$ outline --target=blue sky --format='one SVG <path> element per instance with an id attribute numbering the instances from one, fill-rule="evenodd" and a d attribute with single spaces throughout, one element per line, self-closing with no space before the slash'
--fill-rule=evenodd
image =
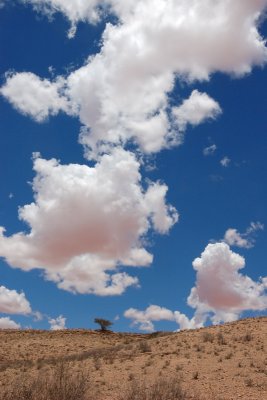
<path id="1" fill-rule="evenodd" d="M 267 1 L 236 0 L 234 7 L 229 0 L 180 1 L 150 0 L 132 2 L 119 0 L 72 2 L 61 0 L 19 0 L 14 2 L 2 1 L 0 11 L 1 94 L 0 98 L 1 150 L 0 224 L 3 228 L 0 244 L 1 267 L 0 298 L 0 327 L 31 327 L 41 329 L 68 327 L 94 328 L 93 318 L 102 317 L 114 321 L 114 331 L 192 328 L 247 316 L 267 314 L 266 249 L 267 152 L 266 71 L 267 52 L 264 41 L 267 35 L 265 17 Z"/>

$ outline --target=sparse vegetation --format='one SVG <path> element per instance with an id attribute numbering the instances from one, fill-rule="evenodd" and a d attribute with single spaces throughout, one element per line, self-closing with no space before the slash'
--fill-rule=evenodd
<path id="1" fill-rule="evenodd" d="M 208 332 L 204 332 L 202 336 L 204 342 L 208 342 L 213 343 L 214 339 L 214 335 L 212 333 Z"/>
<path id="2" fill-rule="evenodd" d="M 193 379 L 196 380 L 199 378 L 199 372 L 197 371 L 196 370 L 193 374 Z"/>
<path id="3" fill-rule="evenodd" d="M 250 342 L 252 340 L 252 336 L 250 332 L 249 334 L 248 331 L 243 337 L 243 339 L 242 337 L 243 342 Z"/>
<path id="4" fill-rule="evenodd" d="M 238 399 L 245 400 L 249 398 L 260 400 L 266 397 L 267 387 L 266 374 L 267 357 L 263 349 L 267 347 L 267 318 L 256 318 L 223 325 L 193 330 L 186 330 L 170 334 L 132 334 L 116 333 L 102 334 L 101 330 L 70 330 L 50 332 L 29 330 L 8 332 L 0 330 L 0 400 L 72 400 L 75 392 L 75 400 L 167 400 L 171 399 L 218 400 L 229 400 L 239 394 Z M 182 388 L 176 397 L 172 397 L 174 392 L 168 388 L 172 379 Z M 59 365 L 63 365 L 64 373 L 59 373 Z M 163 386 L 170 397 L 164 397 Z M 157 379 L 161 381 L 160 386 L 154 386 Z M 56 392 L 58 397 L 50 397 Z M 75 387 L 77 381 L 82 383 Z M 69 383 L 73 386 L 67 390 Z M 132 386 L 136 386 L 133 391 Z"/>
<path id="5" fill-rule="evenodd" d="M 151 352 L 151 349 L 150 345 L 146 342 L 148 341 L 141 341 L 139 344 L 139 349 L 142 353 Z"/>
<path id="6" fill-rule="evenodd" d="M 160 378 L 148 386 L 143 382 L 133 381 L 129 387 L 126 392 L 119 400 L 185 400 L 189 398 L 186 394 L 181 388 L 180 382 L 175 378 L 166 379 Z"/>
<path id="7" fill-rule="evenodd" d="M 67 365 L 61 363 L 55 369 L 54 373 L 46 374 L 40 374 L 37 378 L 33 379 L 21 377 L 13 382 L 12 386 L 5 391 L 2 396 L 2 400 L 79 400 L 90 400 L 86 395 L 87 387 L 87 381 L 84 375 L 80 373 L 76 374 L 71 373 Z"/>
<path id="8" fill-rule="evenodd" d="M 222 333 L 220 331 L 217 335 L 217 341 L 219 345 L 226 345 L 226 341 Z"/>

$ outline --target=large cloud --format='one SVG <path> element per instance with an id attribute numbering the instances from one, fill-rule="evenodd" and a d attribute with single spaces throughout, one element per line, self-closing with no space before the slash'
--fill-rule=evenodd
<path id="1" fill-rule="evenodd" d="M 192 289 L 188 300 L 188 304 L 195 308 L 197 313 L 203 314 L 212 313 L 214 321 L 236 319 L 244 310 L 263 310 L 267 308 L 266 279 L 262 279 L 258 282 L 254 281 L 246 275 L 240 273 L 239 270 L 244 268 L 245 264 L 244 258 L 238 254 L 233 252 L 226 243 L 216 243 L 208 245 L 200 257 L 195 259 L 193 263 L 193 268 L 197 271 L 196 286 Z"/>
<path id="2" fill-rule="evenodd" d="M 0 239 L 0 254 L 12 266 L 28 270 L 35 268 L 43 268 L 47 278 L 57 282 L 61 288 L 82 293 L 94 293 L 100 295 L 121 294 L 127 286 L 138 284 L 138 279 L 118 270 L 120 264 L 132 266 L 145 266 L 151 264 L 152 256 L 142 247 L 142 239 L 151 227 L 161 233 L 166 233 L 177 220 L 178 216 L 175 209 L 165 204 L 166 186 L 158 183 L 150 183 L 146 192 L 142 188 L 138 162 L 133 154 L 121 149 L 116 149 L 109 155 L 104 155 L 94 167 L 74 164 L 62 165 L 55 160 L 34 159 L 34 168 L 37 174 L 33 184 L 36 201 L 19 209 L 19 217 L 29 225 L 30 233 L 18 233 L 5 238 L 3 227 Z"/>
<path id="3" fill-rule="evenodd" d="M 0 313 L 13 314 L 30 314 L 31 312 L 31 307 L 29 302 L 26 298 L 24 293 L 19 293 L 15 290 L 11 290 L 3 286 L 0 286 Z"/>
<path id="4" fill-rule="evenodd" d="M 54 92 L 54 97 L 51 101 L 51 107 L 44 105 L 44 116 L 40 113 L 41 99 L 38 104 L 36 116 L 46 117 L 48 112 L 55 113 L 64 108 L 71 102 L 84 126 L 80 139 L 86 149 L 87 157 L 96 157 L 99 152 L 106 152 L 113 144 L 123 144 L 130 140 L 136 142 L 144 152 L 157 152 L 163 148 L 181 143 L 182 137 L 181 130 L 189 123 L 195 125 L 209 118 L 214 118 L 220 110 L 219 105 L 206 94 L 197 97 L 198 92 L 193 92 L 190 98 L 178 109 L 170 104 L 169 97 L 173 90 L 176 79 L 189 80 L 206 80 L 216 71 L 239 75 L 247 74 L 254 65 L 261 65 L 266 62 L 267 54 L 264 41 L 259 34 L 257 27 L 261 14 L 267 4 L 267 0 L 218 0 L 141 0 L 134 1 L 110 0 L 109 4 L 120 20 L 118 25 L 107 24 L 102 39 L 102 47 L 100 53 L 88 59 L 84 66 L 76 70 L 66 79 L 65 86 L 66 103 L 61 106 L 57 103 L 62 100 L 54 81 L 48 91 Z M 79 20 L 91 20 L 94 12 L 99 16 L 97 5 L 106 3 L 94 1 L 28 0 L 33 4 L 46 6 L 50 9 L 62 11 L 74 24 Z M 35 117 L 29 109 L 27 101 L 21 107 L 17 92 L 5 95 L 18 108 Z M 43 89 L 44 81 L 32 76 L 34 81 L 42 84 L 36 89 L 38 93 Z"/>
<path id="5" fill-rule="evenodd" d="M 189 329 L 203 326 L 209 317 L 213 323 L 226 322 L 236 320 L 242 312 L 248 310 L 261 311 L 267 309 L 267 277 L 261 279 L 257 283 L 247 276 L 238 271 L 246 266 L 244 258 L 230 250 L 229 246 L 225 243 L 214 243 L 207 246 L 201 256 L 193 261 L 193 267 L 197 271 L 196 284 L 192 289 L 187 301 L 190 306 L 195 309 L 194 316 L 190 319 L 185 315 L 178 311 L 174 311 L 155 305 L 150 306 L 144 311 L 138 310 L 131 308 L 125 311 L 124 316 L 131 319 L 141 330 L 148 331 L 154 331 L 154 321 L 168 320 L 177 322 L 180 329 Z"/>

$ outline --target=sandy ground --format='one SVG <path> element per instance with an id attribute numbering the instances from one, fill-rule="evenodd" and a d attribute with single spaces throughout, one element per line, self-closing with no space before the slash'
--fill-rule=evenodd
<path id="1" fill-rule="evenodd" d="M 53 370 L 59 361 L 64 361 L 70 370 L 83 372 L 87 378 L 91 389 L 95 391 L 101 400 L 117 399 L 132 382 L 139 381 L 150 383 L 161 377 L 174 377 L 180 380 L 182 386 L 194 399 L 227 400 L 263 400 L 267 398 L 267 317 L 244 319 L 233 323 L 194 330 L 188 330 L 175 333 L 132 334 L 106 333 L 85 330 L 41 331 L 28 330 L 20 331 L 0 330 L 0 395 L 15 379 L 42 374 Z"/>

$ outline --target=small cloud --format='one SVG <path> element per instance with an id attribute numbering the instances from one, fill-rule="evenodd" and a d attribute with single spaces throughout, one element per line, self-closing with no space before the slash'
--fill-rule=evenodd
<path id="1" fill-rule="evenodd" d="M 11 192 L 8 197 L 10 198 L 8 199 L 12 199 L 14 196 L 13 192 L 12 194 Z"/>
<path id="2" fill-rule="evenodd" d="M 38 311 L 34 311 L 32 314 L 34 318 L 35 321 L 39 321 L 43 320 L 43 315 Z"/>
<path id="3" fill-rule="evenodd" d="M 220 162 L 220 164 L 224 167 L 228 167 L 231 161 L 230 158 L 229 159 L 226 155 Z"/>
<path id="4" fill-rule="evenodd" d="M 50 329 L 54 331 L 55 330 L 59 330 L 66 329 L 65 322 L 66 324 L 66 318 L 61 315 L 60 316 L 54 319 L 50 318 L 48 321 L 50 325 Z"/>
<path id="5" fill-rule="evenodd" d="M 53 66 L 49 66 L 48 69 L 48 70 L 52 77 L 54 77 L 56 72 L 55 68 Z"/>
<path id="6" fill-rule="evenodd" d="M 250 226 L 247 229 L 244 233 L 240 233 L 236 230 L 238 229 L 229 228 L 225 233 L 224 238 L 224 242 L 225 242 L 231 246 L 234 246 L 247 249 L 252 248 L 255 244 L 255 238 L 253 237 L 256 232 L 264 229 L 264 225 L 262 223 L 258 222 L 251 222 Z"/>
<path id="7" fill-rule="evenodd" d="M 72 110 L 67 98 L 63 95 L 65 82 L 64 78 L 58 77 L 53 82 L 46 79 L 42 79 L 36 75 L 30 72 L 23 72 L 21 73 L 9 73 L 9 74 L 5 83 L 0 89 L 0 94 L 6 98 L 13 106 L 16 109 L 23 114 L 31 117 L 38 122 L 44 122 L 51 115 L 56 115 L 60 112 L 65 112 L 70 115 L 72 114 Z"/>
<path id="8" fill-rule="evenodd" d="M 77 27 L 75 23 L 72 23 L 72 24 L 69 30 L 68 29 L 68 33 L 67 35 L 69 39 L 73 39 L 75 36 L 77 29 Z"/>
<path id="9" fill-rule="evenodd" d="M 150 305 L 147 309 L 143 311 L 132 308 L 129 309 L 124 312 L 124 316 L 132 320 L 132 326 L 138 326 L 139 329 L 143 331 L 150 332 L 154 331 L 154 326 L 153 322 L 165 320 L 166 321 L 172 321 L 178 324 L 180 329 L 189 329 L 199 327 L 203 324 L 197 324 L 193 317 L 190 321 L 187 316 L 183 314 L 178 311 L 172 311 L 166 308 L 155 305 Z"/>
<path id="10" fill-rule="evenodd" d="M 176 120 L 178 126 L 181 131 L 185 130 L 188 124 L 196 126 L 207 120 L 211 119 L 215 120 L 222 111 L 218 103 L 212 98 L 208 94 L 199 92 L 198 90 L 194 90 L 191 94 L 189 98 L 183 101 L 182 105 L 178 107 L 173 107 L 172 112 L 173 115 Z"/>
<path id="11" fill-rule="evenodd" d="M 211 174 L 209 177 L 212 182 L 216 182 L 217 183 L 223 181 L 223 177 L 221 175 L 215 174 Z"/>
<path id="12" fill-rule="evenodd" d="M 20 325 L 16 323 L 16 322 L 12 320 L 8 317 L 3 317 L 1 318 L 0 319 L 0 329 L 20 329 Z"/>
<path id="13" fill-rule="evenodd" d="M 0 286 L 0 311 L 1 313 L 10 314 L 14 314 L 29 315 L 31 312 L 31 307 L 29 302 L 26 298 L 24 293 L 19 293 L 15 290 L 11 290 L 3 286 Z"/>
<path id="14" fill-rule="evenodd" d="M 203 149 L 203 155 L 205 156 L 209 156 L 214 154 L 217 148 L 218 147 L 214 144 L 212 145 L 207 147 Z"/>

